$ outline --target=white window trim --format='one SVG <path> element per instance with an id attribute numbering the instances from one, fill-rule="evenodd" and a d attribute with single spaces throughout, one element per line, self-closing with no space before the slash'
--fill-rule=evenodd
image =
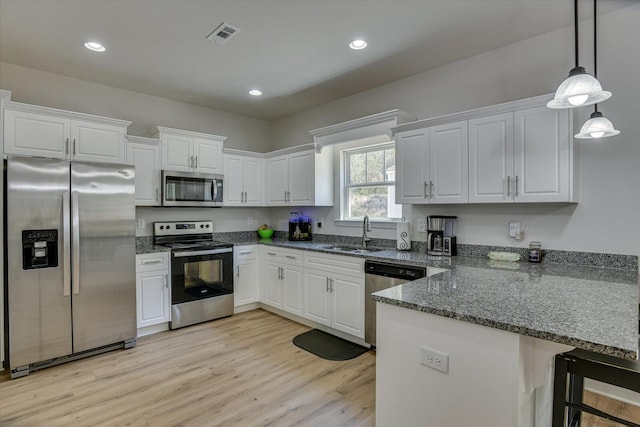
<path id="1" fill-rule="evenodd" d="M 340 147 L 336 147 L 339 154 L 339 170 L 340 176 L 339 183 L 340 199 L 339 197 L 340 208 L 339 206 L 340 217 L 334 220 L 336 226 L 345 227 L 361 227 L 363 218 L 345 218 L 345 213 L 348 202 L 348 191 L 346 191 L 346 177 L 349 170 L 346 160 L 347 152 L 354 153 L 369 151 L 370 148 L 375 147 L 381 150 L 391 148 L 395 148 L 395 141 L 380 141 L 379 137 L 377 142 L 373 139 L 361 141 L 358 143 L 347 143 Z M 386 219 L 378 218 L 370 219 L 370 225 L 372 228 L 393 229 L 397 228 L 397 223 L 402 221 L 402 218 L 392 218 Z M 373 186 L 386 185 L 383 183 L 375 183 Z"/>

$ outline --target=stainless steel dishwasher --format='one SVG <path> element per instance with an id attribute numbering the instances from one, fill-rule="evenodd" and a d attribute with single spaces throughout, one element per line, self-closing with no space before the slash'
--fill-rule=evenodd
<path id="1" fill-rule="evenodd" d="M 370 294 L 427 276 L 427 271 L 426 267 L 412 266 L 383 262 L 371 261 L 365 261 L 365 342 L 375 348 L 376 342 L 376 303 Z"/>

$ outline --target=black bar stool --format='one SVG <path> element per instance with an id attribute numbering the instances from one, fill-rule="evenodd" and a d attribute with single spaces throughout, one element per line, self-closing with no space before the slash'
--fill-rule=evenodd
<path id="1" fill-rule="evenodd" d="M 583 392 L 584 378 L 588 378 L 613 385 L 640 393 L 640 361 L 631 361 L 577 349 L 566 353 L 556 355 L 555 360 L 554 390 L 552 427 L 580 427 L 581 413 L 586 412 L 618 423 L 630 427 L 640 427 L 640 424 L 613 416 L 583 403 Z M 565 419 L 565 406 L 567 410 Z"/>

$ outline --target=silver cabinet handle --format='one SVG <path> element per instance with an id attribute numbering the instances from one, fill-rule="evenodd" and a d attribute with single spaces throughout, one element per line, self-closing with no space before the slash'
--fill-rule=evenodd
<path id="1" fill-rule="evenodd" d="M 165 274 L 164 278 L 164 282 L 165 288 L 168 288 L 168 274 Z"/>
<path id="2" fill-rule="evenodd" d="M 156 197 L 155 195 L 155 199 L 158 203 L 159 199 L 159 188 L 156 188 L 155 191 Z"/>
<path id="3" fill-rule="evenodd" d="M 287 199 L 287 191 L 284 191 L 284 200 L 286 203 Z"/>
<path id="4" fill-rule="evenodd" d="M 236 276 L 239 277 L 240 277 L 240 271 L 239 266 L 240 265 L 236 266 Z"/>
<path id="5" fill-rule="evenodd" d="M 73 245 L 72 249 L 73 257 L 72 263 L 73 271 L 72 279 L 73 285 L 73 294 L 79 294 L 80 290 L 80 255 L 79 257 L 80 249 L 79 216 L 79 205 L 78 207 L 79 198 L 77 190 L 71 193 L 72 199 L 71 207 L 72 209 L 72 237 Z"/>
<path id="6" fill-rule="evenodd" d="M 333 293 L 334 289 L 333 283 L 334 285 L 334 279 L 332 278 L 330 278 L 330 292 Z"/>
<path id="7" fill-rule="evenodd" d="M 432 181 L 429 181 L 429 198 L 430 200 L 433 196 L 433 188 L 434 186 Z"/>
<path id="8" fill-rule="evenodd" d="M 267 252 L 267 255 L 274 256 L 276 256 L 276 254 L 272 252 Z"/>
<path id="9" fill-rule="evenodd" d="M 329 292 L 329 279 L 330 281 L 329 277 L 326 277 L 326 292 Z"/>
<path id="10" fill-rule="evenodd" d="M 142 260 L 141 263 L 142 265 L 146 265 L 161 264 L 162 262 L 162 260 Z"/>
<path id="11" fill-rule="evenodd" d="M 428 196 L 427 191 L 428 191 L 427 189 L 428 185 L 427 181 L 424 181 L 424 198 L 426 199 Z"/>
<path id="12" fill-rule="evenodd" d="M 246 190 L 244 193 L 244 202 L 247 203 L 247 199 L 248 199 Z"/>
<path id="13" fill-rule="evenodd" d="M 189 167 L 193 169 L 193 156 L 190 156 L 190 162 Z"/>
<path id="14" fill-rule="evenodd" d="M 519 196 L 518 186 L 519 178 L 518 176 L 515 176 L 514 180 L 515 182 L 515 189 L 514 196 L 517 197 Z"/>
<path id="15" fill-rule="evenodd" d="M 239 255 L 247 255 L 252 253 L 254 251 L 248 250 L 243 250 L 239 252 Z"/>
<path id="16" fill-rule="evenodd" d="M 284 269 L 282 267 L 278 267 L 279 269 L 279 279 L 282 280 L 284 279 Z"/>
<path id="17" fill-rule="evenodd" d="M 72 146 L 73 148 L 73 155 L 77 154 L 76 153 L 76 140 L 74 137 Z"/>
<path id="18" fill-rule="evenodd" d="M 509 176 L 508 175 L 506 179 L 507 191 L 507 197 L 511 197 L 511 177 Z"/>
<path id="19" fill-rule="evenodd" d="M 294 259 L 294 260 L 298 258 L 296 256 L 286 255 L 285 257 L 289 259 Z"/>
<path id="20" fill-rule="evenodd" d="M 241 203 L 244 203 L 244 194 L 245 193 L 241 192 Z"/>
<path id="21" fill-rule="evenodd" d="M 69 192 L 65 190 L 62 195 L 62 200 L 63 222 L 62 226 L 63 232 L 63 249 L 64 253 L 63 256 L 63 296 L 70 296 L 71 288 L 71 261 L 70 257 L 71 255 L 70 251 L 71 245 L 70 228 L 70 209 Z"/>
<path id="22" fill-rule="evenodd" d="M 69 138 L 66 138 L 65 147 L 65 154 L 69 154 Z"/>
<path id="23" fill-rule="evenodd" d="M 195 156 L 195 167 L 197 170 L 198 166 L 198 156 Z"/>

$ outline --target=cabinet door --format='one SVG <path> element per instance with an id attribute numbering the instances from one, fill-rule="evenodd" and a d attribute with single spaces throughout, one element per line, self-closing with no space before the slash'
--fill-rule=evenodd
<path id="1" fill-rule="evenodd" d="M 288 156 L 281 156 L 277 157 L 271 158 L 265 160 L 265 205 L 282 206 L 288 204 L 285 200 L 285 194 L 288 190 Z"/>
<path id="2" fill-rule="evenodd" d="M 261 206 L 263 202 L 263 186 L 264 182 L 263 173 L 263 160 L 258 158 L 246 157 L 244 160 L 243 173 L 244 177 L 243 182 L 244 183 L 245 199 L 244 205 L 251 206 Z"/>
<path id="3" fill-rule="evenodd" d="M 429 170 L 430 175 L 429 190 L 431 203 L 468 203 L 468 138 L 467 121 L 430 127 Z"/>
<path id="4" fill-rule="evenodd" d="M 304 316 L 309 319 L 324 325 L 331 326 L 330 298 L 328 278 L 324 272 L 308 269 L 306 269 L 304 279 L 305 292 L 304 295 Z"/>
<path id="5" fill-rule="evenodd" d="M 236 263 L 234 287 L 234 306 L 240 306 L 246 304 L 258 302 L 258 271 L 256 259 L 244 261 Z"/>
<path id="6" fill-rule="evenodd" d="M 170 306 L 168 282 L 168 272 L 164 270 L 152 271 L 137 274 L 137 327 L 140 328 L 157 324 L 169 321 Z"/>
<path id="7" fill-rule="evenodd" d="M 331 296 L 333 304 L 333 321 L 331 326 L 336 329 L 364 339 L 364 278 L 337 275 L 333 275 L 331 282 Z"/>
<path id="8" fill-rule="evenodd" d="M 282 278 L 283 284 L 283 309 L 292 313 L 303 316 L 303 276 L 301 267 L 283 266 Z"/>
<path id="9" fill-rule="evenodd" d="M 241 156 L 229 155 L 225 155 L 224 162 L 224 206 L 239 206 L 243 205 L 243 194 L 244 190 L 243 181 L 243 159 Z"/>
<path id="10" fill-rule="evenodd" d="M 188 137 L 169 135 L 162 135 L 162 169 L 166 170 L 188 172 L 192 171 L 193 159 L 193 139 Z"/>
<path id="11" fill-rule="evenodd" d="M 475 203 L 504 202 L 512 199 L 511 177 L 513 176 L 513 113 L 512 112 L 469 120 L 469 203 Z"/>
<path id="12" fill-rule="evenodd" d="M 314 191 L 315 179 L 314 162 L 315 160 L 313 151 L 304 151 L 306 152 L 296 153 L 289 155 L 289 168 L 288 187 L 289 193 L 288 198 L 288 202 L 297 206 L 302 205 L 313 205 L 315 200 Z"/>
<path id="13" fill-rule="evenodd" d="M 135 166 L 135 201 L 137 206 L 161 206 L 160 196 L 161 166 L 161 159 L 160 146 L 147 144 L 134 143 L 128 142 L 127 146 L 126 163 Z"/>
<path id="14" fill-rule="evenodd" d="M 429 136 L 428 129 L 420 129 L 413 131 L 401 132 L 396 135 L 396 203 L 415 204 L 420 204 L 429 203 L 428 195 L 429 167 Z"/>
<path id="15" fill-rule="evenodd" d="M 70 142 L 70 120 L 66 119 L 31 113 L 9 110 L 5 110 L 4 123 L 4 153 L 31 156 L 36 156 L 60 159 L 65 159 L 69 158 Z"/>
<path id="16" fill-rule="evenodd" d="M 566 110 L 552 110 L 542 106 L 514 112 L 514 172 L 515 178 L 514 195 L 516 202 L 554 202 L 571 201 L 570 188 L 572 184 L 572 141 L 569 117 L 570 113 Z"/>
<path id="17" fill-rule="evenodd" d="M 72 120 L 71 122 L 72 158 L 78 161 L 83 161 L 121 164 L 125 163 L 125 128 L 120 126 Z"/>
<path id="18" fill-rule="evenodd" d="M 261 293 L 261 301 L 264 303 L 274 307 L 280 308 L 282 307 L 281 280 L 281 266 L 277 264 L 265 263 L 263 266 L 263 272 L 261 284 L 262 288 Z"/>
<path id="19" fill-rule="evenodd" d="M 193 150 L 195 171 L 205 173 L 219 174 L 223 173 L 223 167 L 222 142 L 207 139 L 195 138 L 193 141 Z"/>

